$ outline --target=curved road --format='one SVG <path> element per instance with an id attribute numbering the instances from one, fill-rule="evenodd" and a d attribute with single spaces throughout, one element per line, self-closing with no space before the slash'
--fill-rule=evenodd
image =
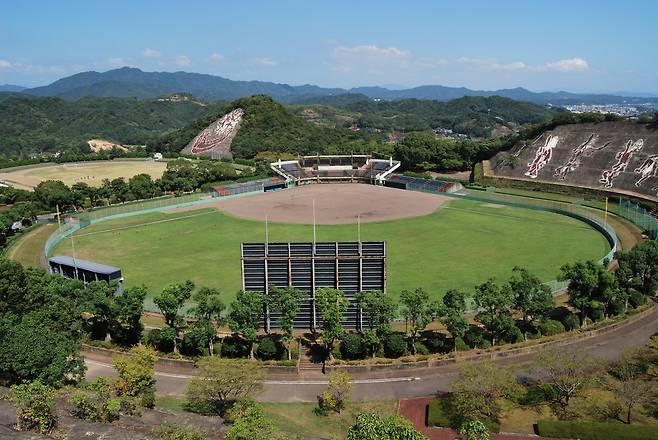
<path id="1" fill-rule="evenodd" d="M 368 376 L 354 375 L 353 398 L 357 400 L 380 400 L 408 398 L 431 395 L 450 390 L 450 383 L 456 378 L 459 364 L 452 364 L 432 368 L 396 371 L 387 374 L 373 373 Z M 641 319 L 601 335 L 582 340 L 576 340 L 572 343 L 558 349 L 586 350 L 593 356 L 609 360 L 616 358 L 620 353 L 629 348 L 643 346 L 650 337 L 658 332 L 658 307 L 654 307 L 653 311 Z M 315 402 L 319 394 L 326 388 L 327 377 L 319 373 L 310 373 L 293 379 L 275 380 L 267 380 L 260 401 Z M 156 371 L 156 387 L 159 394 L 183 394 L 190 375 Z M 102 375 L 114 375 L 114 370 L 107 361 L 99 358 L 93 359 L 89 355 L 86 359 L 88 369 L 87 377 L 92 378 Z M 527 366 L 537 354 L 532 353 L 496 359 L 494 362 L 501 366 L 514 364 Z"/>

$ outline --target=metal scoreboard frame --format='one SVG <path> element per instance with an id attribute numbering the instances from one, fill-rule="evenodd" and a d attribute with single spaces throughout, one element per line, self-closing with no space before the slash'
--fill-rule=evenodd
<path id="1" fill-rule="evenodd" d="M 348 299 L 349 305 L 343 325 L 352 328 L 363 328 L 367 323 L 367 315 L 357 307 L 355 296 L 356 292 L 377 290 L 386 292 L 386 241 L 364 242 L 351 242 L 252 243 L 241 243 L 241 260 L 242 288 L 246 291 L 255 291 L 268 294 L 270 286 L 283 287 L 291 286 L 308 293 L 308 298 L 303 301 L 294 322 L 295 328 L 317 329 L 323 324 L 315 306 L 315 290 L 319 288 L 334 288 L 343 291 Z M 266 329 L 277 326 L 278 316 L 266 306 L 263 323 Z"/>

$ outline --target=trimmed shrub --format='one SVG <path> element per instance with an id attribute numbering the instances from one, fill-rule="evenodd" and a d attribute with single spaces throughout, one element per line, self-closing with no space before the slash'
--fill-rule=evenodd
<path id="1" fill-rule="evenodd" d="M 452 342 L 448 340 L 445 334 L 440 332 L 432 332 L 423 339 L 423 345 L 428 349 L 430 353 L 447 353 L 453 349 Z"/>
<path id="2" fill-rule="evenodd" d="M 234 358 L 243 358 L 248 356 L 250 349 L 249 344 L 245 341 L 239 338 L 235 337 L 225 337 L 222 342 L 221 353 L 223 357 Z"/>
<path id="3" fill-rule="evenodd" d="M 573 313 L 569 313 L 571 314 L 566 314 L 562 319 L 561 321 L 566 331 L 569 331 L 580 328 L 580 321 L 578 317 L 578 316 Z"/>
<path id="4" fill-rule="evenodd" d="M 466 344 L 471 348 L 483 348 L 483 345 L 486 340 L 484 331 L 482 328 L 475 326 L 470 326 L 468 330 L 465 333 L 463 339 Z"/>
<path id="5" fill-rule="evenodd" d="M 587 316 L 594 322 L 600 321 L 600 320 L 604 319 L 604 312 L 603 308 L 596 308 L 588 311 Z"/>
<path id="6" fill-rule="evenodd" d="M 367 348 L 364 343 L 363 336 L 357 333 L 346 333 L 341 341 L 340 348 L 343 359 L 351 360 L 362 359 L 366 357 L 367 353 Z"/>
<path id="7" fill-rule="evenodd" d="M 539 332 L 544 336 L 552 336 L 561 333 L 565 332 L 565 326 L 559 321 L 548 319 L 539 323 L 538 328 Z"/>
<path id="8" fill-rule="evenodd" d="M 259 342 L 256 352 L 257 357 L 262 360 L 271 360 L 279 358 L 279 348 L 277 343 L 270 337 L 263 337 Z"/>
<path id="9" fill-rule="evenodd" d="M 641 293 L 637 291 L 632 291 L 629 297 L 629 304 L 634 308 L 636 308 L 640 306 L 645 304 L 646 300 L 646 296 Z"/>
<path id="10" fill-rule="evenodd" d="M 153 329 L 149 331 L 145 334 L 144 340 L 145 344 L 150 346 L 161 352 L 166 353 L 172 352 L 174 347 L 175 331 L 169 327 L 165 327 L 161 329 Z"/>
<path id="11" fill-rule="evenodd" d="M 398 358 L 404 356 L 408 354 L 408 350 L 406 338 L 402 335 L 398 333 L 392 333 L 385 339 L 384 344 L 384 350 L 386 357 L 393 358 Z"/>
<path id="12" fill-rule="evenodd" d="M 430 352 L 428 348 L 421 342 L 416 342 L 416 349 L 417 355 L 421 355 L 425 356 L 430 354 Z"/>
<path id="13" fill-rule="evenodd" d="M 457 337 L 455 340 L 455 346 L 457 351 L 466 351 L 470 349 L 470 348 L 464 341 L 461 337 Z"/>
<path id="14" fill-rule="evenodd" d="M 616 316 L 622 314 L 624 311 L 625 306 L 625 302 L 623 301 L 615 301 L 610 304 L 608 311 L 609 316 Z"/>
<path id="15" fill-rule="evenodd" d="M 631 425 L 616 423 L 587 422 L 582 420 L 574 421 L 543 421 L 539 420 L 537 424 L 538 433 L 540 436 L 586 440 L 653 440 L 658 438 L 658 427 L 645 425 Z"/>

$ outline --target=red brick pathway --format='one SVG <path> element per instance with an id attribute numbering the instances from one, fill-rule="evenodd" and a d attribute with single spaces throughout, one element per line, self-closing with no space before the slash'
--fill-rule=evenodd
<path id="1" fill-rule="evenodd" d="M 415 428 L 426 436 L 431 440 L 454 440 L 457 436 L 457 432 L 452 429 L 444 428 L 428 427 L 425 425 L 426 419 L 426 408 L 429 403 L 435 397 L 425 397 L 427 398 L 404 399 L 399 401 L 399 414 L 411 421 Z M 547 440 L 547 437 L 540 437 L 535 435 L 521 434 L 491 434 L 491 440 Z"/>

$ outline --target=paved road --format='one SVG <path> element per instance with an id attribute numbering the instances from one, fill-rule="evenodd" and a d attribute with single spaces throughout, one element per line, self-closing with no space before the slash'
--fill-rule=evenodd
<path id="1" fill-rule="evenodd" d="M 355 376 L 353 396 L 354 400 L 370 400 L 399 399 L 434 395 L 438 392 L 450 391 L 450 385 L 457 375 L 458 365 L 453 364 L 420 370 L 402 371 L 374 378 L 360 377 Z M 652 313 L 637 321 L 618 329 L 584 340 L 580 340 L 569 345 L 570 349 L 585 350 L 594 356 L 609 360 L 616 358 L 620 353 L 629 348 L 643 346 L 650 337 L 658 332 L 658 309 L 654 309 Z M 313 374 L 294 380 L 268 380 L 265 384 L 265 389 L 260 398 L 264 401 L 308 402 L 316 402 L 317 396 L 326 388 L 327 378 L 319 374 Z M 183 394 L 190 375 L 164 372 L 156 372 L 157 390 L 159 394 Z M 94 360 L 87 358 L 87 378 L 93 378 L 99 375 L 110 375 L 114 373 L 112 367 L 103 361 Z M 537 354 L 526 354 L 517 356 L 497 359 L 495 362 L 501 366 L 513 364 L 527 366 Z"/>

